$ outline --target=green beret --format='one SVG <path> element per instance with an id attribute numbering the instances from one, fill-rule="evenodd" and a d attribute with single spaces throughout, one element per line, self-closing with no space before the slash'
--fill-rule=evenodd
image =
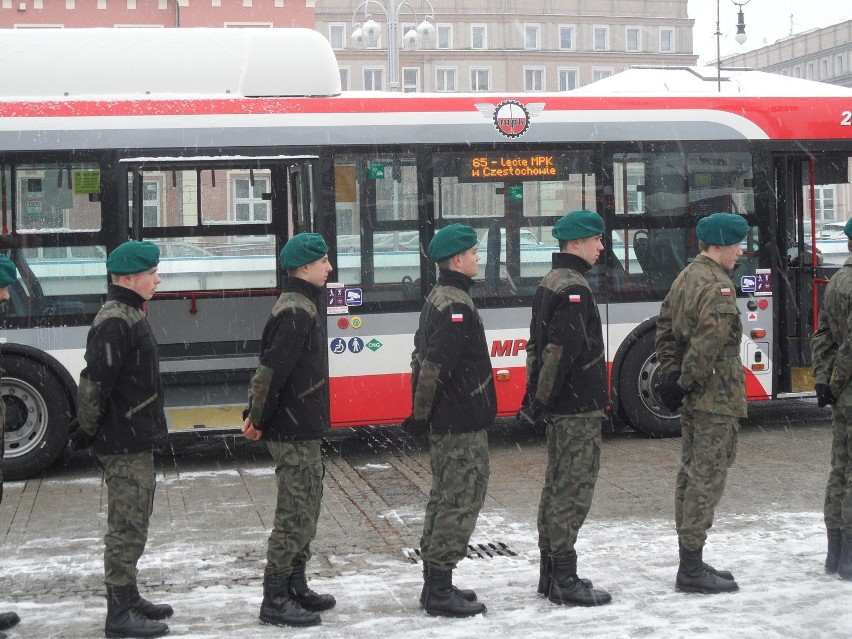
<path id="1" fill-rule="evenodd" d="M 727 246 L 740 243 L 745 237 L 748 231 L 748 224 L 742 216 L 735 214 L 718 212 L 703 218 L 697 223 L 696 232 L 698 239 L 710 245 L 721 246 Z"/>
<path id="2" fill-rule="evenodd" d="M 431 258 L 436 262 L 440 262 L 460 253 L 468 250 L 477 245 L 479 241 L 474 229 L 469 226 L 456 223 L 445 227 L 436 233 L 429 245 L 429 253 Z"/>
<path id="3" fill-rule="evenodd" d="M 15 265 L 9 258 L 4 255 L 0 255 L 0 288 L 6 287 L 13 283 L 17 280 L 17 271 Z"/>
<path id="4" fill-rule="evenodd" d="M 321 235 L 314 233 L 301 233 L 290 238 L 281 250 L 279 259 L 281 268 L 286 270 L 295 269 L 320 259 L 327 255 L 330 250 Z"/>
<path id="5" fill-rule="evenodd" d="M 844 227 L 844 232 L 846 236 L 852 238 L 852 219 L 848 220 L 850 221 L 847 221 Z"/>
<path id="6" fill-rule="evenodd" d="M 107 259 L 106 264 L 108 273 L 118 275 L 128 275 L 143 272 L 153 268 L 158 265 L 160 254 L 160 249 L 155 243 L 144 241 L 128 241 L 114 249 Z"/>
<path id="7" fill-rule="evenodd" d="M 584 210 L 577 210 L 569 213 L 560 218 L 554 226 L 552 230 L 552 236 L 558 240 L 577 240 L 604 234 L 604 222 L 600 215 L 595 212 Z"/>

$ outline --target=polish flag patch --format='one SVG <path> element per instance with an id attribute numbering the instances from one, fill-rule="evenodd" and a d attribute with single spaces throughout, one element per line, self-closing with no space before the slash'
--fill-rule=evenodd
<path id="1" fill-rule="evenodd" d="M 459 322 L 463 322 L 464 317 L 463 314 L 459 313 L 454 313 L 452 314 L 451 315 L 451 321 L 455 323 Z"/>
<path id="2" fill-rule="evenodd" d="M 577 294 L 569 294 L 569 302 L 572 303 L 580 303 L 581 301 L 581 295 Z"/>
<path id="3" fill-rule="evenodd" d="M 721 288 L 721 292 L 720 290 L 722 296 L 730 296 L 732 293 L 730 288 L 724 287 L 726 288 Z"/>

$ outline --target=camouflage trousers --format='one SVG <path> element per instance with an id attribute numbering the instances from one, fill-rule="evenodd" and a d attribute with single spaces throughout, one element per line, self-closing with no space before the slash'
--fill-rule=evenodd
<path id="1" fill-rule="evenodd" d="M 294 565 L 305 565 L 310 558 L 310 544 L 316 533 L 323 491 L 324 466 L 321 455 L 321 440 L 291 442 L 270 440 L 265 443 L 276 464 L 277 502 L 272 531 L 268 540 L 266 574 L 273 575 L 290 575 Z"/>
<path id="2" fill-rule="evenodd" d="M 553 557 L 566 559 L 573 550 L 579 531 L 591 507 L 601 456 L 601 429 L 604 416 L 600 410 L 577 415 L 556 414 L 547 412 L 544 417 L 547 424 L 547 467 L 538 512 L 539 548 Z"/>
<path id="3" fill-rule="evenodd" d="M 111 587 L 121 587 L 137 581 L 137 564 L 145 549 L 155 493 L 155 474 L 152 451 L 138 453 L 110 455 L 97 454 L 104 469 L 104 479 L 108 492 L 107 532 L 105 536 L 104 569 L 104 583 Z"/>
<path id="4" fill-rule="evenodd" d="M 832 410 L 833 414 L 833 437 L 831 449 L 831 469 L 826 490 L 824 509 L 824 520 L 827 529 L 842 529 L 848 534 L 852 533 L 852 406 L 834 406 Z"/>
<path id="5" fill-rule="evenodd" d="M 424 519 L 424 527 L 420 545 L 423 563 L 431 568 L 442 571 L 454 569 L 459 561 L 467 556 L 467 547 L 485 498 L 490 471 L 487 434 L 484 429 L 473 433 L 443 434 L 430 434 L 432 483 Z"/>
<path id="6" fill-rule="evenodd" d="M 682 456 L 676 480 L 675 501 L 675 512 L 676 528 L 680 542 L 686 548 L 693 551 L 704 547 L 707 536 L 706 531 L 712 526 L 715 509 L 723 494 L 728 470 L 734 463 L 736 453 L 739 419 L 735 417 L 681 409 L 682 435 Z"/>

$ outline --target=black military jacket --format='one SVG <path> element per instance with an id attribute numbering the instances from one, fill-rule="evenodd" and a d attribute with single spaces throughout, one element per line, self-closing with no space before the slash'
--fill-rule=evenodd
<path id="1" fill-rule="evenodd" d="M 98 313 L 88 334 L 85 357 L 86 365 L 81 374 L 78 395 L 77 417 L 82 428 L 90 435 L 95 435 L 93 446 L 96 452 L 103 454 L 126 454 L 146 451 L 165 443 L 167 435 L 163 390 L 159 369 L 158 345 L 142 309 L 145 300 L 132 290 L 116 285 L 110 285 L 105 303 Z"/>
<path id="2" fill-rule="evenodd" d="M 534 295 L 529 339 L 527 347 L 527 388 L 529 397 L 548 410 L 558 414 L 578 414 L 604 409 L 608 402 L 606 361 L 601 320 L 595 300 L 587 282 L 582 274 L 591 268 L 585 260 L 572 254 L 554 253 L 552 261 L 553 269 L 544 277 Z"/>
<path id="3" fill-rule="evenodd" d="M 477 431 L 490 425 L 496 417 L 497 405 L 493 374 L 482 320 L 468 292 L 474 281 L 465 275 L 454 271 L 441 269 L 437 284 L 430 293 L 421 312 L 418 330 L 415 335 L 415 349 L 412 356 L 413 419 L 420 421 L 427 421 L 433 433 L 440 434 Z"/>
<path id="4" fill-rule="evenodd" d="M 291 277 L 285 280 L 283 291 L 275 305 L 262 334 L 259 366 L 252 380 L 248 407 L 245 414 L 250 416 L 255 427 L 262 430 L 264 439 L 304 441 L 321 438 L 330 428 L 329 406 L 327 333 L 323 318 L 318 312 L 318 302 L 323 290 L 300 278 Z"/>

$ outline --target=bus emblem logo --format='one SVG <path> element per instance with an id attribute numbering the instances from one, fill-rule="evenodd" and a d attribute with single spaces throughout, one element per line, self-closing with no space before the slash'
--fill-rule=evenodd
<path id="1" fill-rule="evenodd" d="M 517 138 L 523 135 L 529 127 L 531 118 L 537 116 L 545 108 L 545 103 L 530 103 L 525 105 L 515 100 L 505 100 L 496 105 L 485 103 L 479 103 L 475 105 L 477 109 L 485 117 L 493 120 L 495 126 L 500 134 L 509 138 Z"/>

